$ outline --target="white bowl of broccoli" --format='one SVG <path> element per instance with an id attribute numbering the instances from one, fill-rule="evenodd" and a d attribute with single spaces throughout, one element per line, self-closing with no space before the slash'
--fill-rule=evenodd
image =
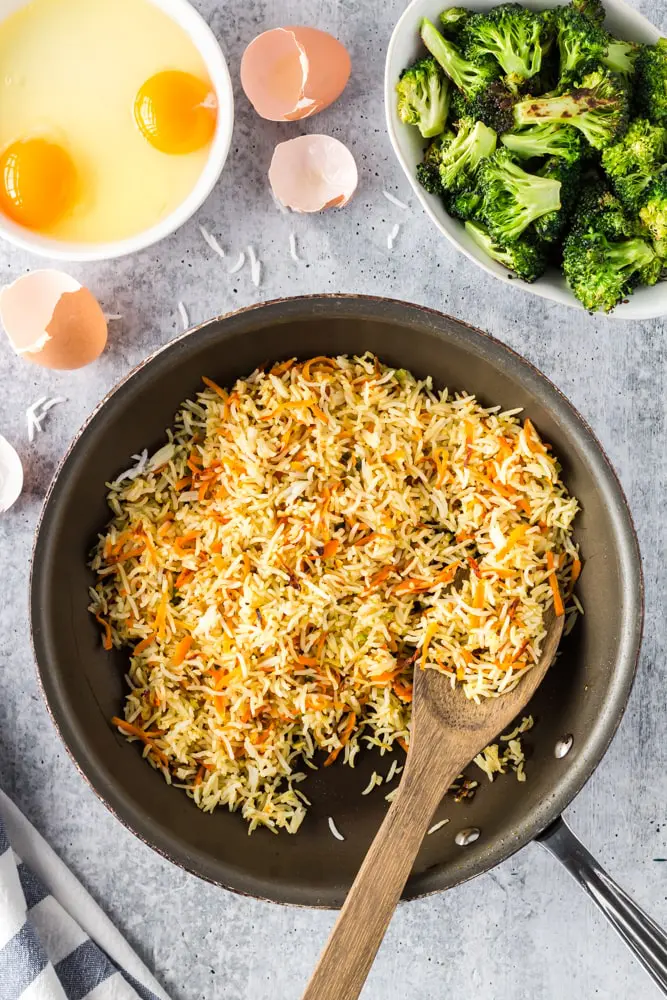
<path id="1" fill-rule="evenodd" d="M 623 0 L 530 0 L 522 5 L 498 5 L 491 0 L 467 0 L 465 6 L 448 8 L 439 0 L 412 0 L 397 24 L 388 47 L 385 75 L 386 116 L 391 143 L 415 194 L 436 226 L 458 249 L 487 272 L 552 301 L 625 319 L 647 319 L 667 314 L 667 80 L 667 43 L 655 50 L 661 32 Z"/>

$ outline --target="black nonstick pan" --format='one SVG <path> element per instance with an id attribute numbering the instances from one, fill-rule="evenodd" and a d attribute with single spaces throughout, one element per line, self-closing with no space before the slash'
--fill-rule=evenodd
<path id="1" fill-rule="evenodd" d="M 629 697 L 640 645 L 643 609 L 642 576 L 636 537 L 622 490 L 595 436 L 564 396 L 533 367 L 501 343 L 449 317 L 412 305 L 373 297 L 319 296 L 275 301 L 208 322 L 171 343 L 136 369 L 103 401 L 75 439 L 52 484 L 37 533 L 32 572 L 31 608 L 34 646 L 44 693 L 54 720 L 81 773 L 116 816 L 142 840 L 183 868 L 231 890 L 278 902 L 318 907 L 340 906 L 387 808 L 382 794 L 360 796 L 378 762 L 368 751 L 354 770 L 340 766 L 314 772 L 306 790 L 313 805 L 297 836 L 258 831 L 249 838 L 244 820 L 222 809 L 205 816 L 185 795 L 167 785 L 109 723 L 122 707 L 126 658 L 122 652 L 104 653 L 97 628 L 86 609 L 91 576 L 85 564 L 97 533 L 108 519 L 105 483 L 129 465 L 130 455 L 159 446 L 179 404 L 198 390 L 203 374 L 227 385 L 266 361 L 326 354 L 374 352 L 385 362 L 433 377 L 436 384 L 473 391 L 483 403 L 522 408 L 561 458 L 564 480 L 583 505 L 576 532 L 585 566 L 577 590 L 585 610 L 530 707 L 537 723 L 529 738 L 528 780 L 521 785 L 511 775 L 484 785 L 472 801 L 442 807 L 451 822 L 426 840 L 404 894 L 408 899 L 439 891 L 486 871 L 537 837 L 561 859 L 607 913 L 667 991 L 667 951 L 663 934 L 614 886 L 558 818 L 600 762 L 616 730 Z M 331 837 L 329 816 L 346 835 L 342 843 Z M 477 840 L 459 834 L 470 829 L 481 831 Z"/>

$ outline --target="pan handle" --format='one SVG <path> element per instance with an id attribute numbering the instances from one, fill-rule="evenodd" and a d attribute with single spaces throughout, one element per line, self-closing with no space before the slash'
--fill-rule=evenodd
<path id="1" fill-rule="evenodd" d="M 667 997 L 667 935 L 645 912 L 641 910 L 619 886 L 615 883 L 572 832 L 563 819 L 559 818 L 538 838 L 538 842 L 560 861 L 567 870 L 597 905 L 633 952 L 661 990 Z"/>

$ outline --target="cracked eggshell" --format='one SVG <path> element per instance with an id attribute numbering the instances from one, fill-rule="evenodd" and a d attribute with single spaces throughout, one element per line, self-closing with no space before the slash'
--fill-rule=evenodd
<path id="1" fill-rule="evenodd" d="M 80 368 L 95 360 L 103 352 L 107 339 L 107 322 L 101 307 L 91 292 L 69 275 L 58 270 L 46 269 L 28 273 L 0 290 L 0 320 L 16 353 L 45 368 L 70 370 Z"/>
<path id="2" fill-rule="evenodd" d="M 17 500 L 23 490 L 23 467 L 18 454 L 11 444 L 0 434 L 0 513 L 6 512 Z"/>
<path id="3" fill-rule="evenodd" d="M 306 135 L 278 144 L 275 149 L 269 170 L 269 181 L 274 195 L 280 203 L 296 212 L 303 213 L 317 212 L 332 207 L 341 207 L 350 201 L 358 185 L 358 172 L 354 158 L 345 145 L 335 138 L 324 135 Z"/>
<path id="4" fill-rule="evenodd" d="M 291 26 L 266 31 L 255 38 L 247 47 L 242 57 L 240 74 L 243 90 L 258 114 L 263 118 L 274 121 L 300 120 L 317 113 L 333 103 L 343 91 L 349 78 L 351 67 L 350 57 L 344 46 L 330 34 L 315 28 Z"/>

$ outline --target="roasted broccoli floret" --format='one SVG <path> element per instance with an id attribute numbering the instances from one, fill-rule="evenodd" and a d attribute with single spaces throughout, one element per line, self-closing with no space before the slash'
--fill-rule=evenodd
<path id="1" fill-rule="evenodd" d="M 513 241 L 503 242 L 495 238 L 483 225 L 468 220 L 465 225 L 466 231 L 473 240 L 487 255 L 518 275 L 526 281 L 531 283 L 538 279 L 546 270 L 548 258 L 545 246 L 532 237 L 528 236 Z"/>
<path id="2" fill-rule="evenodd" d="M 418 165 L 416 175 L 422 186 L 431 194 L 443 194 L 439 171 L 443 145 L 450 144 L 456 133 L 449 131 L 434 139 L 426 148 L 424 152 L 422 163 Z"/>
<path id="3" fill-rule="evenodd" d="M 417 177 L 424 188 L 432 194 L 455 194 L 473 187 L 480 160 L 492 155 L 496 148 L 497 138 L 495 132 L 480 122 L 465 118 L 458 123 L 456 132 L 450 131 L 434 139 L 425 151 L 423 161 L 417 169 Z"/>
<path id="4" fill-rule="evenodd" d="M 644 46 L 641 50 L 637 59 L 636 67 L 635 96 L 639 112 L 656 124 L 667 125 L 667 38 L 661 38 L 655 46 Z"/>
<path id="5" fill-rule="evenodd" d="M 560 76 L 562 84 L 566 85 L 597 68 L 608 51 L 607 33 L 593 20 L 578 11 L 573 3 L 555 10 L 555 15 L 557 39 L 560 56 Z"/>
<path id="6" fill-rule="evenodd" d="M 417 126 L 423 137 L 428 138 L 438 135 L 444 131 L 449 109 L 450 83 L 434 58 L 428 57 L 417 61 L 403 72 L 396 87 L 398 96 L 397 107 L 399 117 L 404 123 Z"/>
<path id="7" fill-rule="evenodd" d="M 656 250 L 663 259 L 667 258 L 667 174 L 663 173 L 653 183 L 648 191 L 648 196 L 645 204 L 640 211 L 640 219 L 652 237 Z"/>
<path id="8" fill-rule="evenodd" d="M 629 112 L 627 92 L 620 79 L 606 70 L 599 70 L 585 76 L 581 82 L 559 95 L 539 98 L 528 98 L 516 104 L 514 110 L 515 125 L 519 127 L 547 122 L 558 122 L 571 125 L 580 130 L 591 145 L 597 149 L 603 149 L 620 139 L 627 129 Z"/>
<path id="9" fill-rule="evenodd" d="M 667 128 L 650 124 L 648 120 L 639 118 L 631 123 L 624 137 L 618 142 L 604 150 L 602 157 L 602 165 L 617 195 L 627 210 L 637 212 L 643 203 L 645 194 L 653 181 L 657 172 L 667 159 Z"/>
<path id="10" fill-rule="evenodd" d="M 573 213 L 571 229 L 574 232 L 599 232 L 613 240 L 625 239 L 637 235 L 645 235 L 642 225 L 626 213 L 620 201 L 610 190 L 605 181 L 598 178 L 584 184 Z"/>
<path id="11" fill-rule="evenodd" d="M 602 233 L 589 230 L 585 232 L 571 232 L 564 244 L 563 259 L 563 271 L 572 290 L 588 311 L 610 311 L 629 294 L 638 283 L 655 284 L 662 271 L 662 262 L 649 241 L 639 238 L 634 238 L 613 242 Z"/>
<path id="12" fill-rule="evenodd" d="M 517 89 L 527 80 L 539 73 L 542 65 L 543 47 L 547 39 L 547 22 L 541 15 L 517 3 L 505 3 L 491 9 L 488 13 L 471 13 L 464 26 L 461 36 L 467 57 L 475 62 L 488 56 L 494 57 L 503 69 L 509 85 Z"/>
<path id="13" fill-rule="evenodd" d="M 551 157 L 538 172 L 538 176 L 558 181 L 561 185 L 560 194 L 561 206 L 560 210 L 551 212 L 541 216 L 534 221 L 534 230 L 538 238 L 548 243 L 555 243 L 560 242 L 570 219 L 578 198 L 579 183 L 581 176 L 581 167 L 579 162 L 568 163 L 556 157 Z"/>
<path id="14" fill-rule="evenodd" d="M 467 221 L 476 219 L 480 209 L 482 200 L 482 195 L 474 188 L 446 197 L 445 203 L 448 213 L 454 217 L 463 221 Z"/>
<path id="15" fill-rule="evenodd" d="M 636 43 L 619 40 L 609 35 L 607 52 L 602 60 L 602 64 L 615 73 L 624 78 L 627 83 L 633 80 L 635 74 L 637 61 L 641 51 L 641 46 Z"/>
<path id="16" fill-rule="evenodd" d="M 489 58 L 473 63 L 465 58 L 459 49 L 453 43 L 446 39 L 428 19 L 424 18 L 421 23 L 421 37 L 426 47 L 435 58 L 446 74 L 461 91 L 468 100 L 475 98 L 500 76 L 500 69 L 493 59 Z"/>
<path id="17" fill-rule="evenodd" d="M 478 175 L 478 188 L 483 198 L 479 216 L 495 238 L 502 242 L 506 242 L 518 239 L 528 226 L 542 215 L 559 210 L 561 206 L 560 194 L 561 188 L 560 181 L 528 173 L 521 168 L 506 149 L 499 149 L 494 155 L 481 163 Z"/>
<path id="18" fill-rule="evenodd" d="M 423 19 L 421 25 L 421 35 L 425 45 L 464 97 L 466 106 L 466 113 L 472 117 L 483 122 L 498 132 L 505 131 L 511 128 L 513 97 L 500 78 L 501 70 L 496 60 L 489 56 L 483 57 L 474 63 L 464 57 L 460 49 L 451 42 L 443 37 L 428 19 Z"/>
<path id="19" fill-rule="evenodd" d="M 601 0 L 571 0 L 571 5 L 574 10 L 596 24 L 601 25 L 605 22 L 606 12 Z"/>
<path id="20" fill-rule="evenodd" d="M 527 159 L 535 157 L 556 156 L 569 163 L 573 163 L 581 159 L 583 152 L 583 145 L 584 141 L 581 133 L 569 125 L 562 125 L 556 122 L 545 122 L 547 123 L 530 126 L 517 132 L 507 133 L 501 136 L 502 143 L 514 154 L 523 159 Z"/>
<path id="21" fill-rule="evenodd" d="M 493 154 L 496 148 L 497 140 L 496 133 L 481 122 L 475 122 L 470 119 L 462 119 L 458 125 L 458 130 L 452 137 L 441 142 L 438 147 L 439 157 L 438 169 L 441 186 L 445 192 L 456 193 L 471 187 L 474 182 L 480 162 Z"/>
<path id="22" fill-rule="evenodd" d="M 452 7 L 443 11 L 440 15 L 439 20 L 444 34 L 448 37 L 453 38 L 457 38 L 466 21 L 469 16 L 469 11 L 461 7 Z"/>

